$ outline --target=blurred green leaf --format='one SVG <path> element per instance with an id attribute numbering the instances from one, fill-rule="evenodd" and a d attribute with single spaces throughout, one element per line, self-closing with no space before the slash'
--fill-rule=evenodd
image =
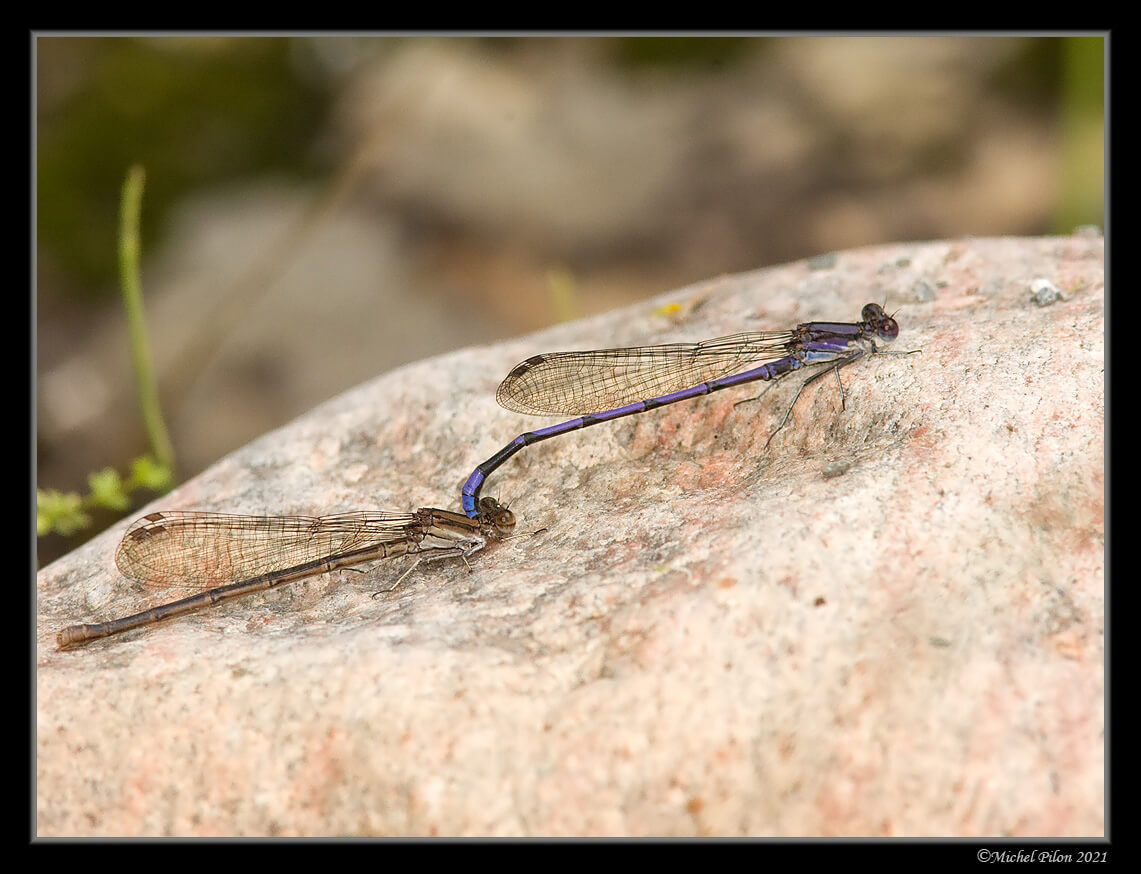
<path id="1" fill-rule="evenodd" d="M 56 490 L 41 490 L 37 489 L 37 532 L 39 536 L 54 532 L 67 536 L 89 525 L 91 520 L 82 509 L 83 499 L 77 493 L 63 493 Z"/>
<path id="2" fill-rule="evenodd" d="M 124 484 L 117 471 L 109 467 L 95 473 L 89 474 L 88 483 L 91 494 L 91 501 L 95 506 L 104 507 L 115 510 L 125 510 L 130 504 L 129 498 L 124 489 Z"/>
<path id="3" fill-rule="evenodd" d="M 163 492 L 170 488 L 173 478 L 173 473 L 171 469 L 159 463 L 152 457 L 148 455 L 136 459 L 132 462 L 130 476 L 131 484 L 156 492 Z"/>

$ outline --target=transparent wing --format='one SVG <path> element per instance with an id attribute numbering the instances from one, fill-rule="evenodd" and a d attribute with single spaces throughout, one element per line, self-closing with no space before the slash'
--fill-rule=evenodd
<path id="1" fill-rule="evenodd" d="M 324 516 L 248 516 L 189 511 L 155 512 L 135 522 L 126 532 L 116 551 L 116 564 L 125 577 L 151 586 L 200 588 L 222 585 L 374 544 L 403 539 L 413 533 L 419 521 L 415 515 L 368 512 L 357 512 Z"/>
<path id="2" fill-rule="evenodd" d="M 742 333 L 691 344 L 673 344 L 573 352 L 558 352 L 535 356 L 517 365 L 500 384 L 495 397 L 501 406 L 514 411 L 535 415 L 565 414 L 582 415 L 610 410 L 636 401 L 659 397 L 787 355 L 794 333 L 790 331 Z"/>

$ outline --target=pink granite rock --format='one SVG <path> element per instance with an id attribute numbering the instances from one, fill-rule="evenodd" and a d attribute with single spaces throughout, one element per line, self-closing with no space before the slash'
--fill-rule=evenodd
<path id="1" fill-rule="evenodd" d="M 653 301 L 490 348 L 467 349 L 387 373 L 245 447 L 151 507 L 310 515 L 356 509 L 458 508 L 459 487 L 470 471 L 519 432 L 548 424 L 497 408 L 494 387 L 514 363 L 541 351 L 701 339 L 819 319 L 852 321 L 869 300 L 896 310 L 902 333 L 893 348 L 922 354 L 868 358 L 842 371 L 849 402 L 842 411 L 834 379 L 816 381 L 767 450 L 763 446 L 796 387 L 792 378 L 749 405 L 745 386 L 529 446 L 492 476 L 484 491 L 513 505 L 521 531 L 547 531 L 492 546 L 471 560 L 420 566 L 394 593 L 372 598 L 404 569 L 397 561 L 337 572 L 66 652 L 54 642 L 62 626 L 117 617 L 169 598 L 139 589 L 116 573 L 112 556 L 126 521 L 38 574 L 37 829 L 38 835 L 400 835 L 1101 836 L 1104 832 L 1104 240 L 1080 235 L 1065 238 L 981 239 L 877 247 L 839 253 L 833 265 L 800 263 L 707 281 Z M 1068 296 L 1042 307 L 1031 297 L 1040 278 Z"/>

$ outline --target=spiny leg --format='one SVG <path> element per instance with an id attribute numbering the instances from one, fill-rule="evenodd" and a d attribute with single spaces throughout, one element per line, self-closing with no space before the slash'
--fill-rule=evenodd
<path id="1" fill-rule="evenodd" d="M 765 450 L 779 431 L 783 429 L 803 390 L 810 384 L 831 371 L 835 373 L 840 391 L 842 404 L 842 410 L 846 409 L 846 393 L 839 375 L 839 369 L 857 359 L 864 353 L 855 354 L 841 359 L 831 366 L 812 375 L 802 382 L 779 425 L 769 436 L 765 444 Z"/>

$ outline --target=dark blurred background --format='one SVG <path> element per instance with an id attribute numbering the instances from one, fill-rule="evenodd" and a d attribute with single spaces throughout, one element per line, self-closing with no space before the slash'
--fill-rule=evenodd
<path id="1" fill-rule="evenodd" d="M 84 492 L 89 474 L 108 466 L 122 471 L 145 450 L 117 275 L 120 189 L 131 164 L 145 167 L 142 274 L 148 329 L 180 480 L 337 393 L 406 362 L 620 306 L 697 280 L 867 244 L 952 237 L 1062 233 L 1104 222 L 1104 42 L 1102 38 L 810 37 L 695 38 L 49 37 L 36 38 L 37 475 L 39 487 Z M 41 564 L 74 547 L 117 517 L 104 513 L 85 533 L 40 538 Z"/>

